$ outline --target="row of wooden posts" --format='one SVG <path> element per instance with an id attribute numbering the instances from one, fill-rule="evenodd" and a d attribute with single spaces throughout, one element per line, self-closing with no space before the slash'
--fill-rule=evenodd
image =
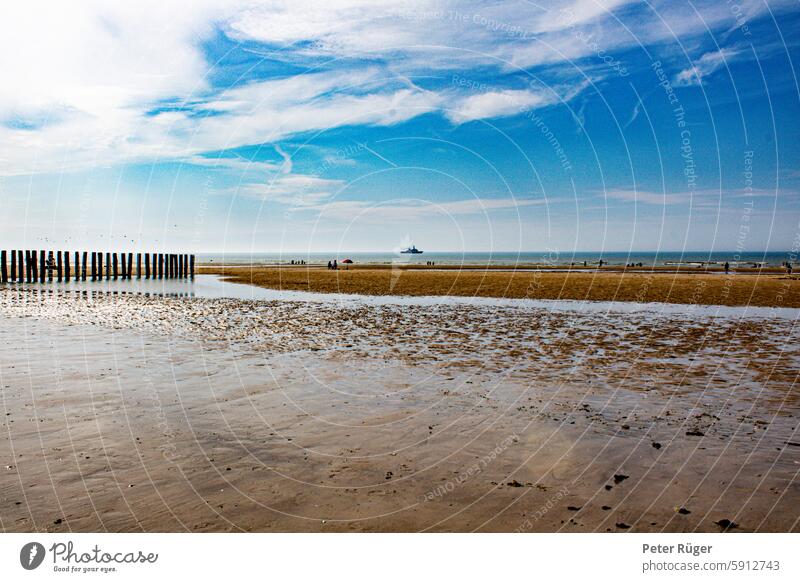
<path id="1" fill-rule="evenodd" d="M 2 251 L 0 253 L 0 277 L 3 283 L 12 282 L 37 282 L 68 281 L 74 278 L 75 281 L 143 278 L 148 279 L 176 279 L 194 278 L 195 266 L 195 254 L 136 253 L 134 266 L 134 253 L 74 252 L 74 261 L 70 263 L 70 251 L 20 250 Z"/>

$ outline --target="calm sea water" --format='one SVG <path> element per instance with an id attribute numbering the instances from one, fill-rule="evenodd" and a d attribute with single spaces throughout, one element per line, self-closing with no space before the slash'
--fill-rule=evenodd
<path id="1" fill-rule="evenodd" d="M 478 264 L 507 265 L 531 264 L 538 265 L 568 265 L 572 263 L 579 265 L 597 265 L 601 259 L 608 265 L 624 265 L 629 263 L 660 266 L 669 263 L 698 263 L 702 262 L 751 264 L 764 262 L 768 265 L 781 265 L 786 261 L 794 259 L 789 252 L 670 252 L 571 252 L 567 253 L 543 252 L 478 252 L 466 253 L 425 251 L 422 255 L 369 252 L 332 252 L 325 253 L 214 253 L 198 254 L 198 260 L 202 263 L 231 264 L 285 264 L 302 260 L 309 264 L 324 264 L 334 259 L 340 262 L 348 258 L 358 264 L 423 264 L 433 260 L 437 265 Z"/>

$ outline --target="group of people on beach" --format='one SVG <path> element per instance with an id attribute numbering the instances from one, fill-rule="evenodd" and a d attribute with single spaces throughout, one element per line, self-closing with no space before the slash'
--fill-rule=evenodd
<path id="1" fill-rule="evenodd" d="M 427 261 L 426 264 L 428 266 L 435 266 L 435 262 L 433 261 Z"/>
<path id="2" fill-rule="evenodd" d="M 291 260 L 290 264 L 293 265 L 305 265 L 307 261 L 303 260 Z"/>
<path id="3" fill-rule="evenodd" d="M 327 265 L 327 269 L 330 270 L 338 270 L 338 264 L 336 259 L 332 260 L 334 261 L 328 261 Z"/>

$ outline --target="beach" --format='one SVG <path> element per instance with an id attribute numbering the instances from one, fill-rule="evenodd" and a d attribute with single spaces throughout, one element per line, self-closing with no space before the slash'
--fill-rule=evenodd
<path id="1" fill-rule="evenodd" d="M 0 290 L 0 369 L 3 393 L 0 439 L 0 525 L 6 531 L 481 531 L 528 532 L 799 531 L 800 508 L 797 374 L 800 370 L 797 311 L 625 303 L 470 301 L 270 300 L 180 297 L 9 286 Z M 795 305 L 794 282 L 783 307 Z"/>
<path id="2" fill-rule="evenodd" d="M 322 266 L 252 266 L 238 265 L 220 266 L 202 265 L 198 272 L 222 276 L 226 281 L 250 284 L 266 288 L 327 293 L 378 295 L 482 297 L 592 301 L 656 302 L 663 303 L 739 306 L 800 307 L 800 276 L 786 274 L 785 270 L 776 268 L 762 269 L 742 268 L 727 274 L 720 268 L 706 269 L 678 269 L 666 267 L 625 269 L 620 267 L 584 269 L 577 267 L 544 268 L 531 266 L 514 268 L 479 265 L 448 266 L 432 268 L 421 266 L 342 265 L 338 270 L 330 270 Z"/>

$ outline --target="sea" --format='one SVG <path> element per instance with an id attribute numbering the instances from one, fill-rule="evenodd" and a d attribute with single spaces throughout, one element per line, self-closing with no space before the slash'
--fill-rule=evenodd
<path id="1" fill-rule="evenodd" d="M 446 252 L 426 251 L 422 254 L 402 254 L 398 252 L 353 252 L 332 251 L 328 252 L 277 252 L 229 253 L 201 253 L 197 255 L 198 262 L 205 264 L 221 264 L 234 265 L 238 264 L 273 265 L 298 263 L 303 260 L 307 264 L 324 264 L 335 259 L 340 263 L 348 259 L 355 264 L 394 265 L 425 265 L 431 262 L 437 265 L 484 265 L 509 266 L 524 265 L 557 266 L 578 265 L 597 266 L 602 259 L 604 266 L 624 265 L 663 266 L 681 264 L 723 264 L 728 261 L 732 266 L 743 265 L 781 266 L 786 262 L 796 262 L 797 254 L 789 251 L 775 252 L 700 251 L 614 252 L 601 251 L 575 252 L 542 251 L 538 252 Z"/>

